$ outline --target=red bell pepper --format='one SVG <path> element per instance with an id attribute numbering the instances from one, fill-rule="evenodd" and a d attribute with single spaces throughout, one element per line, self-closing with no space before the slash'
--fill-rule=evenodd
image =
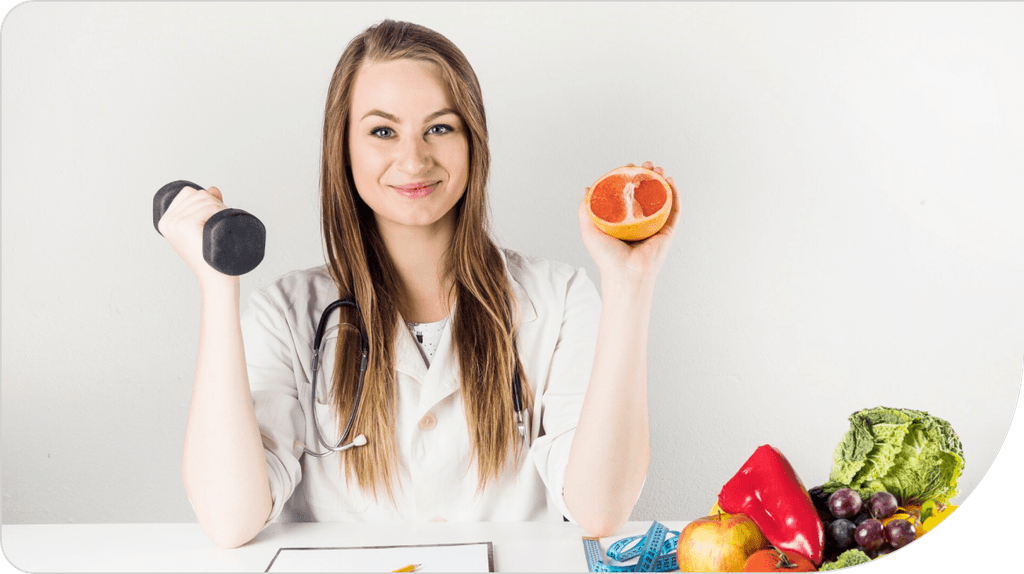
<path id="1" fill-rule="evenodd" d="M 758 448 L 735 475 L 723 486 L 717 502 L 724 513 L 743 513 L 752 520 L 772 544 L 779 549 L 795 551 L 809 559 L 816 565 L 821 565 L 824 542 L 824 528 L 808 492 L 788 461 L 777 449 L 766 444 Z"/>

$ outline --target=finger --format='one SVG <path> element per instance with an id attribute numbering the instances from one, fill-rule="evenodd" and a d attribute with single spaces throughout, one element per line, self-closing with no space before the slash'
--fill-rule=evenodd
<path id="1" fill-rule="evenodd" d="M 649 170 L 654 168 L 654 164 L 653 163 L 649 161 L 645 161 L 642 165 L 642 167 Z"/>
<path id="2" fill-rule="evenodd" d="M 220 202 L 217 198 L 209 193 L 205 190 L 184 186 L 178 193 L 171 205 L 178 204 L 178 210 L 186 209 L 197 203 L 207 201 Z"/>
<path id="3" fill-rule="evenodd" d="M 673 196 L 672 206 L 670 210 L 670 213 L 662 230 L 663 231 L 670 235 L 674 233 L 681 208 L 681 203 L 678 191 L 670 178 L 666 178 L 670 184 Z"/>
<path id="4" fill-rule="evenodd" d="M 182 215 L 193 210 L 198 202 L 202 201 L 203 198 L 208 196 L 191 187 L 185 186 L 175 196 L 161 216 L 160 221 L 172 221 L 180 219 Z"/>
<path id="5" fill-rule="evenodd" d="M 590 218 L 586 208 L 585 201 L 580 203 L 578 210 L 578 224 L 580 229 L 581 237 L 586 238 L 591 231 L 590 228 L 594 226 L 593 222 Z"/>
<path id="6" fill-rule="evenodd" d="M 191 213 L 184 217 L 162 222 L 161 225 L 165 230 L 165 236 L 169 237 L 173 236 L 184 238 L 189 244 L 194 245 L 201 241 L 203 234 L 203 230 L 206 224 L 213 215 L 220 210 L 215 209 L 209 209 L 206 211 L 199 211 Z"/>
<path id="7" fill-rule="evenodd" d="M 223 196 L 221 191 L 216 186 L 210 186 L 206 191 L 212 195 L 217 198 L 218 201 L 223 202 Z"/>
<path id="8" fill-rule="evenodd" d="M 588 211 L 586 203 L 586 197 L 580 202 L 578 209 L 578 216 L 581 232 L 586 235 L 599 230 L 591 218 Z"/>
<path id="9" fill-rule="evenodd" d="M 211 200 L 212 196 L 204 190 L 194 188 L 190 186 L 184 186 L 179 191 L 167 209 L 167 213 L 179 213 L 192 210 L 196 204 L 205 200 Z"/>
<path id="10" fill-rule="evenodd" d="M 193 212 L 208 209 L 222 210 L 227 207 L 215 197 L 209 195 L 204 193 L 196 197 L 182 208 L 181 213 Z"/>
<path id="11" fill-rule="evenodd" d="M 200 225 L 204 224 L 212 215 L 221 209 L 216 199 L 204 192 L 190 188 L 183 188 L 175 198 L 161 218 L 157 228 L 166 236 L 168 230 L 179 230 L 183 224 L 187 224 L 200 218 Z"/>

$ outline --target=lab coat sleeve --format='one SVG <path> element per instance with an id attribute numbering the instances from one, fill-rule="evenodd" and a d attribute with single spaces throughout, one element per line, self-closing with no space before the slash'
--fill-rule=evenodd
<path id="1" fill-rule="evenodd" d="M 280 515 L 286 502 L 301 479 L 301 467 L 299 459 L 303 452 L 305 427 L 304 416 L 298 397 L 295 372 L 295 345 L 285 315 L 264 291 L 258 290 L 250 295 L 247 310 L 242 314 L 241 323 L 247 365 L 248 379 L 265 452 L 273 505 L 270 515 L 264 527 Z"/>
<path id="2" fill-rule="evenodd" d="M 563 516 L 575 523 L 563 498 L 563 488 L 570 447 L 582 409 L 585 394 L 588 386 L 596 347 L 601 301 L 596 286 L 581 267 L 568 280 L 565 291 L 564 310 L 539 408 L 543 433 L 534 443 L 532 450 L 539 472 L 547 487 L 550 495 Z"/>

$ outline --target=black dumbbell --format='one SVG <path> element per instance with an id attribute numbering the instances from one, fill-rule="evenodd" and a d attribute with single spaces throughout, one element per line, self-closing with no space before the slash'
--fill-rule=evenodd
<path id="1" fill-rule="evenodd" d="M 257 267 L 264 257 L 266 234 L 265 226 L 258 218 L 242 210 L 229 208 L 217 212 L 206 223 L 203 230 L 203 256 L 210 266 L 224 274 L 235 276 L 245 274 Z M 153 211 L 154 226 L 159 233 L 158 223 L 178 193 L 186 186 L 199 190 L 205 189 L 193 183 L 182 179 L 167 184 L 158 190 L 154 198 Z"/>

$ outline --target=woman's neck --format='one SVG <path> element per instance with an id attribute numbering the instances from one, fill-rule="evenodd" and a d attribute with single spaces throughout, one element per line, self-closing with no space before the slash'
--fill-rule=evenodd
<path id="1" fill-rule="evenodd" d="M 382 225 L 380 229 L 383 240 L 402 283 L 405 296 L 400 305 L 400 311 L 405 320 L 420 323 L 428 323 L 438 321 L 448 316 L 452 302 L 449 298 L 451 282 L 445 276 L 446 264 L 445 255 L 452 240 L 454 225 L 443 225 L 439 222 L 435 226 L 413 227 L 393 225 Z"/>

